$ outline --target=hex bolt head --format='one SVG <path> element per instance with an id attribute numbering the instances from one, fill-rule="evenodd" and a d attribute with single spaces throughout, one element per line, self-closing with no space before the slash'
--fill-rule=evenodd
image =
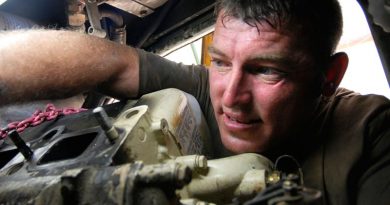
<path id="1" fill-rule="evenodd" d="M 195 159 L 195 165 L 197 168 L 201 168 L 202 169 L 207 168 L 208 164 L 207 162 L 207 158 L 205 156 L 201 155 L 197 155 Z"/>

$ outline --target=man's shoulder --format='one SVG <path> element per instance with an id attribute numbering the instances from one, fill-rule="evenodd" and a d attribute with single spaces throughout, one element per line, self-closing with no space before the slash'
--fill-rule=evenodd
<path id="1" fill-rule="evenodd" d="M 362 143 L 369 141 L 374 140 L 373 130 L 382 131 L 390 128 L 383 125 L 390 120 L 390 100 L 384 96 L 372 94 L 364 95 L 342 88 L 343 89 L 338 89 L 334 96 L 325 103 L 324 109 L 325 117 L 328 130 L 337 137 L 336 141 L 347 139 L 347 141 L 354 141 L 358 140 Z"/>
<path id="2" fill-rule="evenodd" d="M 369 117 L 380 113 L 390 109 L 390 100 L 384 96 L 374 94 L 370 94 L 364 95 L 358 93 L 344 88 L 339 88 L 336 92 L 334 96 L 327 101 L 328 105 L 327 106 L 328 108 L 332 108 L 335 112 L 336 115 L 351 115 L 351 117 L 356 116 L 365 117 Z"/>
<path id="3" fill-rule="evenodd" d="M 332 98 L 326 100 L 324 104 L 321 120 L 322 127 L 321 128 L 322 132 L 321 133 L 326 144 L 326 155 L 333 161 L 337 161 L 341 163 L 339 166 L 350 166 L 360 158 L 365 150 L 374 142 L 383 137 L 383 133 L 389 131 L 389 126 L 385 123 L 388 123 L 390 119 L 390 100 L 383 96 L 377 95 L 364 95 L 345 89 L 339 89 Z"/>
<path id="4" fill-rule="evenodd" d="M 390 100 L 384 96 L 375 94 L 366 94 L 364 95 L 354 91 L 344 88 L 338 88 L 334 96 L 334 99 L 345 99 L 343 100 L 349 99 L 352 101 L 359 101 L 361 100 L 370 102 L 374 103 L 375 102 L 380 102 L 389 104 L 390 102 Z"/>
<path id="5" fill-rule="evenodd" d="M 386 157 L 383 150 L 390 148 L 390 141 L 388 137 L 389 129 L 388 123 L 390 119 L 390 101 L 386 97 L 378 95 L 364 95 L 345 89 L 338 89 L 334 96 L 328 99 L 324 99 L 324 104 L 320 119 L 322 144 L 321 149 L 318 150 L 317 157 L 312 157 L 313 161 L 306 167 L 307 175 L 318 182 L 315 187 L 322 187 L 328 196 L 338 196 L 329 198 L 329 200 L 336 204 L 347 204 L 347 200 L 354 200 L 355 195 L 363 182 L 363 176 L 366 170 L 371 166 L 375 166 L 373 159 L 381 159 L 372 156 L 377 156 Z M 318 173 L 312 173 L 311 169 L 318 170 L 323 170 Z M 351 199 L 349 193 L 355 192 Z"/>

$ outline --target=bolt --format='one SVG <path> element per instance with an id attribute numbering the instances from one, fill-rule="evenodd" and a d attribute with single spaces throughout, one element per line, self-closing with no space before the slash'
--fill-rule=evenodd
<path id="1" fill-rule="evenodd" d="M 31 159 L 33 155 L 33 151 L 30 149 L 19 135 L 16 130 L 13 130 L 9 132 L 8 135 L 17 148 L 25 158 L 26 160 L 30 160 Z"/>
<path id="2" fill-rule="evenodd" d="M 291 187 L 292 186 L 292 182 L 290 181 L 284 181 L 283 184 L 283 186 L 287 187 Z"/>
<path id="3" fill-rule="evenodd" d="M 147 10 L 141 10 L 140 13 L 141 16 L 143 16 L 147 14 Z"/>
<path id="4" fill-rule="evenodd" d="M 105 111 L 102 107 L 98 107 L 93 110 L 93 112 L 95 117 L 98 122 L 104 130 L 108 130 L 112 128 L 113 125 L 111 121 L 108 117 L 107 113 Z"/>
<path id="5" fill-rule="evenodd" d="M 168 123 L 166 119 L 161 119 L 160 124 L 160 128 L 162 131 L 164 135 L 168 136 L 169 134 L 169 127 Z"/>
<path id="6" fill-rule="evenodd" d="M 182 188 L 182 187 L 190 182 L 192 178 L 192 173 L 191 169 L 187 166 L 184 166 L 180 164 L 177 164 L 175 168 L 176 184 L 178 188 Z"/>
<path id="7" fill-rule="evenodd" d="M 195 159 L 195 164 L 196 168 L 200 168 L 202 169 L 207 168 L 208 164 L 207 166 L 207 158 L 205 156 L 201 155 L 197 155 Z"/>
<path id="8" fill-rule="evenodd" d="M 271 173 L 267 178 L 267 183 L 274 184 L 280 181 L 280 173 L 277 171 L 273 171 L 275 172 L 271 172 Z"/>
<path id="9" fill-rule="evenodd" d="M 298 186 L 295 182 L 287 180 L 283 182 L 283 185 L 282 185 L 285 190 L 290 192 L 292 194 L 296 194 L 297 189 L 298 191 Z"/>
<path id="10" fill-rule="evenodd" d="M 98 107 L 93 110 L 93 113 L 97 121 L 101 127 L 105 132 L 111 143 L 115 143 L 116 139 L 120 136 L 119 135 L 116 129 L 113 125 L 107 114 L 103 108 L 102 107 Z"/>

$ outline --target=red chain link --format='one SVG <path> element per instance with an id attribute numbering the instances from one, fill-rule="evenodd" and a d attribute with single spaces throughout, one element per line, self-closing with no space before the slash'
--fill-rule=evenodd
<path id="1" fill-rule="evenodd" d="M 53 120 L 61 116 L 78 113 L 82 111 L 83 111 L 87 110 L 82 108 L 80 109 L 70 108 L 56 109 L 54 105 L 52 104 L 47 104 L 44 112 L 40 110 L 35 111 L 32 115 L 32 116 L 22 121 L 18 121 L 14 122 L 8 124 L 7 127 L 0 130 L 0 139 L 3 139 L 7 137 L 9 131 L 14 130 L 15 130 L 19 133 L 23 132 L 27 127 L 33 127 L 38 125 L 44 122 L 44 121 L 48 121 Z"/>

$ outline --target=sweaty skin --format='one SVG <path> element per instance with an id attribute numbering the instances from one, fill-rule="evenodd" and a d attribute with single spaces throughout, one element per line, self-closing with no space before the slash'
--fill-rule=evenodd
<path id="1" fill-rule="evenodd" d="M 217 22 L 212 45 L 209 49 L 212 60 L 210 75 L 210 94 L 222 141 L 225 147 L 234 153 L 255 152 L 261 153 L 267 151 L 276 144 L 296 131 L 309 119 L 318 102 L 318 89 L 316 81 L 319 74 L 318 69 L 311 68 L 305 52 L 299 44 L 296 37 L 290 32 L 277 31 L 267 24 L 258 24 L 258 28 L 250 26 L 240 20 L 226 16 L 222 24 L 220 15 Z"/>
<path id="2" fill-rule="evenodd" d="M 136 96 L 138 91 L 138 55 L 131 47 L 124 46 L 105 40 L 74 32 L 64 31 L 32 30 L 27 31 L 17 31 L 0 33 L 0 105 L 31 100 L 63 98 L 96 88 L 103 92 L 115 97 L 127 98 Z"/>

